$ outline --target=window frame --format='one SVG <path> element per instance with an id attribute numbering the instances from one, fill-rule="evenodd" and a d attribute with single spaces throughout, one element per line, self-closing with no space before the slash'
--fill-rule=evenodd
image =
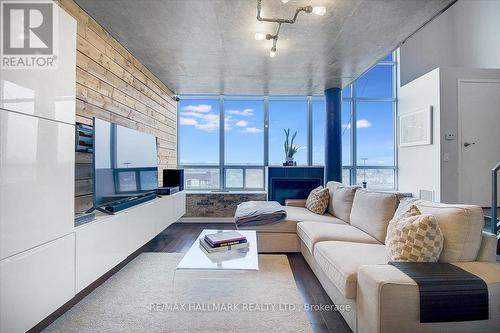
<path id="1" fill-rule="evenodd" d="M 228 191 L 238 191 L 246 192 L 259 191 L 266 191 L 267 168 L 269 164 L 269 102 L 276 100 L 297 100 L 306 101 L 306 118 L 307 166 L 313 166 L 313 101 L 324 101 L 325 97 L 321 95 L 300 96 L 296 95 L 277 95 L 273 96 L 251 95 L 239 95 L 185 94 L 180 97 L 184 100 L 203 100 L 210 99 L 219 101 L 219 164 L 180 164 L 180 145 L 179 134 L 177 138 L 177 164 L 180 168 L 207 169 L 219 169 L 219 189 L 209 188 L 190 189 L 187 191 L 209 191 L 213 192 Z M 236 164 L 225 164 L 225 100 L 230 101 L 244 101 L 248 100 L 263 101 L 264 120 L 264 134 L 263 165 L 257 164 L 240 165 Z M 398 152 L 397 141 L 397 65 L 396 61 L 397 57 L 396 50 L 392 54 L 392 61 L 381 60 L 375 65 L 392 66 L 392 97 L 386 98 L 356 97 L 356 81 L 343 88 L 350 90 L 349 97 L 341 96 L 342 102 L 350 101 L 351 124 L 356 124 L 357 118 L 357 102 L 392 102 L 394 153 L 394 162 L 392 166 L 368 165 L 357 165 L 357 131 L 356 126 L 351 125 L 350 138 L 350 165 L 342 165 L 342 170 L 349 170 L 350 184 L 357 184 L 357 170 L 368 169 L 389 169 L 394 170 L 394 187 L 386 190 L 394 190 L 398 188 L 398 175 L 397 157 Z M 226 184 L 225 169 L 243 169 L 243 188 L 228 188 Z M 263 188 L 246 188 L 246 169 L 263 169 Z M 177 134 L 180 130 L 179 119 L 181 113 L 177 111 Z M 179 110 L 180 100 L 177 104 Z"/>
<path id="2" fill-rule="evenodd" d="M 357 97 L 356 92 L 356 81 L 352 82 L 349 86 L 343 89 L 350 89 L 349 97 L 342 97 L 342 102 L 349 100 L 351 107 L 350 156 L 351 164 L 346 166 L 344 164 L 341 169 L 345 170 L 349 170 L 350 185 L 357 185 L 357 170 L 370 169 L 389 169 L 394 170 L 394 187 L 386 190 L 398 190 L 398 164 L 397 129 L 397 75 L 396 50 L 392 54 L 392 61 L 387 61 L 383 60 L 377 63 L 376 66 L 392 66 L 392 97 Z M 393 153 L 394 162 L 392 166 L 369 165 L 358 165 L 357 156 L 357 127 L 354 125 L 357 121 L 357 102 L 392 102 L 392 108 L 393 134 L 394 149 Z"/>

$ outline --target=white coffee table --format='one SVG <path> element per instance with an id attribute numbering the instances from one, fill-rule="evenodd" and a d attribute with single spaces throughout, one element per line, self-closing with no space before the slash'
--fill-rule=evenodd
<path id="1" fill-rule="evenodd" d="M 223 252 L 209 253 L 201 247 L 198 240 L 208 234 L 221 232 L 230 230 L 224 230 L 204 229 L 182 259 L 177 266 L 177 271 L 182 270 L 259 270 L 257 247 L 256 231 L 237 231 L 246 237 L 249 244 L 248 249 L 234 249 Z"/>

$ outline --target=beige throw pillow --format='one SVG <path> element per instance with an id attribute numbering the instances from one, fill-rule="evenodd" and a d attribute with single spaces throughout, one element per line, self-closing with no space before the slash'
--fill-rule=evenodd
<path id="1" fill-rule="evenodd" d="M 414 204 L 406 212 L 396 217 L 389 222 L 387 236 L 385 242 L 389 261 L 410 262 L 437 262 L 442 251 L 444 242 L 441 230 L 434 216 L 429 214 L 422 214 Z"/>
<path id="2" fill-rule="evenodd" d="M 330 214 L 350 224 L 350 216 L 354 198 L 356 190 L 360 188 L 359 186 L 345 186 L 344 184 L 331 181 L 326 184 L 326 188 L 328 188 L 330 196 L 329 202 L 327 210 Z"/>
<path id="3" fill-rule="evenodd" d="M 324 214 L 329 202 L 329 193 L 328 189 L 320 186 L 311 191 L 306 201 L 306 208 L 314 213 L 323 215 Z"/>

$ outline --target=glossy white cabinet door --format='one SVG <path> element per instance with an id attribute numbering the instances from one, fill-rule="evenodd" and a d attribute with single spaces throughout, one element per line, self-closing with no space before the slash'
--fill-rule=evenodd
<path id="1" fill-rule="evenodd" d="M 73 231 L 74 203 L 74 125 L 66 124 L 8 111 L 0 110 L 0 259 L 10 256 L 67 234 Z"/>
<path id="2" fill-rule="evenodd" d="M 0 332 L 25 332 L 42 320 L 74 296 L 74 265 L 75 235 L 72 233 L 64 237 L 22 253 L 0 261 Z"/>
<path id="3" fill-rule="evenodd" d="M 152 239 L 169 225 L 177 221 L 180 216 L 175 210 L 175 201 L 185 197 L 179 193 L 171 196 L 165 196 L 131 208 L 112 216 L 98 217 L 96 221 L 75 228 L 76 236 L 76 292 L 79 292 L 122 261 L 128 256 Z"/>
<path id="4" fill-rule="evenodd" d="M 58 15 L 59 27 L 58 32 L 59 48 L 58 65 L 56 69 L 0 69 L 0 108 L 74 124 L 75 120 L 76 69 L 76 20 L 56 5 L 58 9 Z"/>

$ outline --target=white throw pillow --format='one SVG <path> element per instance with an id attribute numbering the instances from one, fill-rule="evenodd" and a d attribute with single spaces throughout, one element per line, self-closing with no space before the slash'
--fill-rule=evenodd
<path id="1" fill-rule="evenodd" d="M 389 261 L 410 262 L 437 262 L 443 248 L 444 239 L 440 228 L 434 216 L 430 214 L 422 214 L 414 204 L 406 212 L 396 217 L 389 222 L 385 243 Z"/>

